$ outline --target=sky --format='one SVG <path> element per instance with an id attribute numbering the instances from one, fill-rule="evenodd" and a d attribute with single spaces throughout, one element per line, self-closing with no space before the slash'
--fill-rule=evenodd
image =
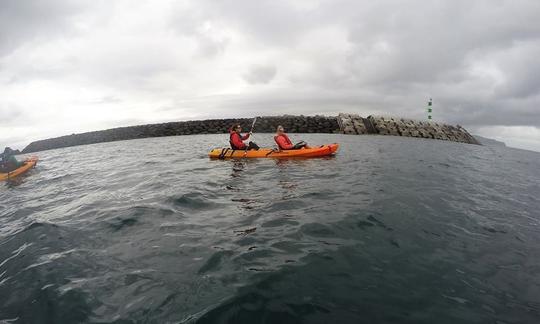
<path id="1" fill-rule="evenodd" d="M 540 0 L 377 0 L 289 0 L 153 1 L 103 0 L 0 0 L 0 145 L 21 149 L 33 140 L 121 126 L 194 119 L 247 117 L 284 114 L 335 115 L 340 112 L 357 113 L 365 117 L 371 114 L 426 119 L 426 102 L 433 97 L 434 121 L 463 125 L 472 133 L 504 141 L 510 146 L 540 151 Z"/>

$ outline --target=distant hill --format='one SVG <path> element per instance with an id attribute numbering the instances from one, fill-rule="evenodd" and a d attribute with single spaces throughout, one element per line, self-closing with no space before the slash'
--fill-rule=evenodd
<path id="1" fill-rule="evenodd" d="M 491 146 L 507 147 L 506 146 L 506 144 L 504 142 L 495 140 L 493 139 L 487 138 L 477 135 L 473 135 L 482 145 Z"/>

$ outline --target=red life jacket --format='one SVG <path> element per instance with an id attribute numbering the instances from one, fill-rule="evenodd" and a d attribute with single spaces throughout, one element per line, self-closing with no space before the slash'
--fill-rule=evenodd
<path id="1" fill-rule="evenodd" d="M 281 150 L 288 150 L 294 148 L 294 146 L 288 136 L 284 133 L 275 136 L 274 139 L 278 146 Z"/>
<path id="2" fill-rule="evenodd" d="M 245 141 L 248 137 L 249 139 L 249 134 L 247 134 L 243 136 L 239 134 L 232 130 L 230 130 L 230 138 L 229 142 L 233 150 L 242 150 L 246 148 L 246 146 L 243 142 L 244 139 Z"/>

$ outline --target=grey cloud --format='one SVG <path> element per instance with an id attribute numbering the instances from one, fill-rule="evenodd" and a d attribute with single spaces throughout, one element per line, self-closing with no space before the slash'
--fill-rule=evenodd
<path id="1" fill-rule="evenodd" d="M 425 83 L 467 80 L 470 60 L 474 55 L 483 56 L 494 50 L 516 46 L 516 42 L 531 40 L 540 36 L 540 25 L 536 23 L 536 16 L 540 11 L 538 3 L 529 2 L 526 6 L 512 5 L 508 2 L 479 1 L 474 3 L 461 1 L 431 2 L 427 3 L 415 1 L 405 3 L 393 1 L 379 1 L 365 9 L 358 5 L 358 10 L 351 10 L 343 24 L 349 33 L 349 39 L 353 45 L 345 63 L 349 65 L 351 73 L 357 76 L 359 81 L 363 84 L 384 83 L 393 86 L 397 83 Z M 377 49 L 382 45 L 389 47 L 385 52 Z M 515 21 L 519 17 L 519 24 Z"/>
<path id="2" fill-rule="evenodd" d="M 224 52 L 229 41 L 229 39 L 225 38 L 213 38 L 209 36 L 205 35 L 198 35 L 197 39 L 198 43 L 198 55 L 202 55 L 204 57 L 213 57 L 219 54 Z"/>
<path id="3" fill-rule="evenodd" d="M 501 64 L 501 69 L 506 80 L 502 84 L 497 86 L 494 93 L 501 99 L 510 98 L 516 99 L 540 95 L 540 63 L 537 61 L 540 56 L 540 43 L 530 43 L 522 44 L 513 48 L 501 55 L 500 60 L 504 64 Z"/>
<path id="4" fill-rule="evenodd" d="M 332 8 L 347 8 L 347 12 L 342 10 L 340 15 L 328 8 L 332 18 L 341 17 L 343 25 L 349 32 L 350 49 L 347 54 L 325 65 L 323 61 L 303 77 L 295 78 L 301 83 L 316 83 L 322 88 L 369 88 L 380 93 L 380 97 L 399 96 L 395 103 L 401 107 L 418 108 L 413 97 L 419 98 L 431 96 L 437 97 L 442 109 L 439 118 L 474 125 L 484 125 L 493 123 L 540 126 L 539 94 L 538 79 L 540 63 L 536 58 L 540 35 L 540 24 L 536 23 L 540 12 L 540 4 L 535 1 L 463 2 L 413 2 L 379 1 L 372 5 L 356 5 L 351 2 L 332 4 Z M 496 79 L 481 79 L 471 74 L 474 65 L 488 61 L 501 73 L 505 81 L 501 86 Z"/>
<path id="5" fill-rule="evenodd" d="M 61 0 L 52 0 L 48 1 L 32 0 L 25 1 L 15 0 L 3 0 L 0 4 L 0 57 L 10 53 L 25 43 L 38 38 L 45 38 L 50 39 L 53 35 L 58 34 L 68 33 L 72 31 L 72 27 L 70 19 L 85 8 L 84 2 L 76 0 L 71 1 Z"/>
<path id="6" fill-rule="evenodd" d="M 287 46 L 292 43 L 298 41 L 302 36 L 321 21 L 316 18 L 321 15 L 319 11 L 310 9 L 303 9 L 293 6 L 293 2 L 265 0 L 256 1 L 244 0 L 227 0 L 221 1 L 201 0 L 199 12 L 203 13 L 199 16 L 211 20 L 225 21 L 228 24 L 242 30 L 247 35 L 251 35 L 257 41 L 261 41 L 267 45 L 278 46 Z"/>
<path id="7" fill-rule="evenodd" d="M 0 126 L 15 126 L 21 123 L 25 116 L 24 115 L 21 110 L 17 105 L 10 103 L 4 103 L 0 102 Z"/>
<path id="8" fill-rule="evenodd" d="M 13 120 L 13 119 L 17 118 L 20 114 L 18 111 L 10 109 L 0 108 L 0 125 L 11 123 Z"/>
<path id="9" fill-rule="evenodd" d="M 266 84 L 272 81 L 276 75 L 277 71 L 276 67 L 271 65 L 255 65 L 250 67 L 248 71 L 242 76 L 245 81 L 250 84 Z"/>
<path id="10" fill-rule="evenodd" d="M 186 9 L 180 6 L 178 6 L 173 9 L 169 20 L 169 25 L 178 35 L 192 39 L 197 43 L 198 47 L 196 56 L 201 56 L 207 58 L 211 58 L 223 53 L 231 40 L 227 37 L 220 34 L 221 30 L 216 26 L 211 25 L 213 20 L 209 14 L 201 8 L 197 7 Z"/>
<path id="11" fill-rule="evenodd" d="M 116 96 L 112 95 L 106 95 L 90 103 L 98 105 L 101 104 L 111 104 L 118 103 L 122 102 L 122 100 Z"/>

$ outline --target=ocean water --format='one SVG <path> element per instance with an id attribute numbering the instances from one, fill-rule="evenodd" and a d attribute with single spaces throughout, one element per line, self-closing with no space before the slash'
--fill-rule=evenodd
<path id="1" fill-rule="evenodd" d="M 387 136 L 305 135 L 291 136 L 315 144 L 338 142 L 342 145 L 336 157 L 304 160 L 210 160 L 205 156 L 211 147 L 225 145 L 228 136 L 211 135 L 168 137 L 98 144 L 41 152 L 38 167 L 13 183 L 0 183 L 0 323 L 508 323 L 540 323 L 540 154 L 521 150 Z M 271 134 L 256 134 L 258 144 L 268 144 Z"/>

